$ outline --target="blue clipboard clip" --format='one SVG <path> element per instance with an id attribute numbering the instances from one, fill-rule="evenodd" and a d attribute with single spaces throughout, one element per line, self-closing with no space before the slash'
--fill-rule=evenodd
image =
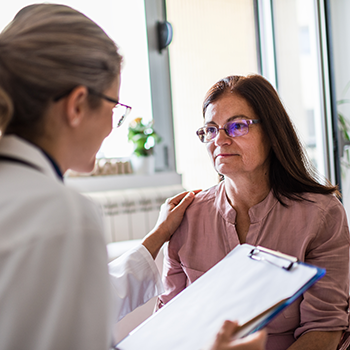
<path id="1" fill-rule="evenodd" d="M 299 262 L 298 258 L 276 251 L 271 250 L 260 246 L 257 246 L 252 249 L 248 255 L 251 259 L 258 261 L 265 261 L 269 263 L 282 268 L 288 271 L 292 269 L 293 268 L 295 264 L 299 263 Z M 276 258 L 278 258 L 273 260 L 268 257 L 270 256 L 274 256 L 272 257 Z"/>

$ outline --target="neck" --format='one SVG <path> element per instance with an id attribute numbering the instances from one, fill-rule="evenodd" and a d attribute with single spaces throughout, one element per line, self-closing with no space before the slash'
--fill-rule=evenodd
<path id="1" fill-rule="evenodd" d="M 229 178 L 225 177 L 225 184 L 226 194 L 230 204 L 237 211 L 248 211 L 250 208 L 264 200 L 270 192 L 271 188 L 267 175 L 259 179 L 259 181 L 252 181 L 249 179 L 243 179 L 239 180 L 235 179 L 233 180 Z"/>

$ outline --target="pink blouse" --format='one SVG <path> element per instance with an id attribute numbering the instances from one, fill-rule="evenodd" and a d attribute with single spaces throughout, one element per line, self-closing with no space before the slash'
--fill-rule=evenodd
<path id="1" fill-rule="evenodd" d="M 269 334 L 267 345 L 268 350 L 285 350 L 301 335 L 309 331 L 336 331 L 348 329 L 349 269 L 349 231 L 345 209 L 334 195 L 304 194 L 304 198 L 309 200 L 295 201 L 283 198 L 287 207 L 280 204 L 271 192 L 264 200 L 249 210 L 251 224 L 245 242 L 252 245 L 259 245 L 298 257 L 301 261 L 321 267 L 326 268 L 326 275 L 305 293 L 302 297 L 287 308 L 271 322 L 267 329 Z M 198 194 L 186 212 L 182 223 L 171 239 L 165 253 L 163 280 L 165 287 L 165 293 L 159 297 L 158 306 L 166 303 L 218 262 L 240 243 L 235 227 L 236 212 L 230 205 L 226 197 L 224 180 L 220 184 Z"/>

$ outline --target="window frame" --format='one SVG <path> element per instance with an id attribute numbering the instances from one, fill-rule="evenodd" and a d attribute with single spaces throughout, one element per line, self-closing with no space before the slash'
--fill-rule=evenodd
<path id="1" fill-rule="evenodd" d="M 155 164 L 156 172 L 152 175 L 139 175 L 131 174 L 100 176 L 66 177 L 65 181 L 67 185 L 76 189 L 81 192 L 116 190 L 126 188 L 135 188 L 160 186 L 181 184 L 182 180 L 181 175 L 176 172 L 175 150 L 171 90 L 169 56 L 167 48 L 159 52 L 158 47 L 158 42 L 157 23 L 166 20 L 165 1 L 161 0 L 145 0 L 144 5 L 147 30 L 147 35 L 149 62 L 149 68 L 153 118 L 156 132 L 162 137 L 162 141 L 154 147 Z"/>
<path id="2" fill-rule="evenodd" d="M 156 171 L 165 171 L 176 172 L 174 136 L 171 89 L 170 74 L 169 55 L 167 47 L 159 53 L 158 44 L 158 40 L 157 23 L 166 21 L 165 0 L 145 0 L 145 11 L 147 28 L 149 63 L 153 117 L 157 132 L 162 136 L 162 142 L 155 146 Z"/>
<path id="3" fill-rule="evenodd" d="M 334 73 L 332 55 L 332 44 L 330 32 L 330 9 L 329 0 L 314 0 L 316 8 L 319 58 L 319 73 L 322 86 L 320 87 L 322 104 L 322 120 L 324 132 L 325 152 L 324 156 L 326 176 L 333 185 L 337 184 L 341 191 L 341 176 L 339 150 L 338 125 L 334 87 Z M 273 21 L 273 4 L 272 0 L 255 0 L 256 16 L 260 44 L 258 46 L 260 50 L 261 68 L 262 74 L 278 89 L 278 80 L 277 65 L 275 47 L 275 37 Z M 263 43 L 267 43 L 267 48 L 263 49 Z"/>

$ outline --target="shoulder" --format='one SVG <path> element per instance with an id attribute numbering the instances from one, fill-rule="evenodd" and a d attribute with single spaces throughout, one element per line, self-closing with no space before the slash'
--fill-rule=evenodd
<path id="1" fill-rule="evenodd" d="M 214 204 L 216 196 L 218 191 L 219 185 L 217 185 L 197 193 L 193 201 L 187 209 L 184 215 L 184 217 L 180 225 L 170 240 L 169 245 L 169 250 L 176 250 L 186 241 L 191 241 L 194 237 L 198 235 L 200 231 L 199 227 L 201 227 L 209 216 L 211 215 L 212 211 L 216 211 L 216 208 Z"/>
<path id="2" fill-rule="evenodd" d="M 189 207 L 186 212 L 186 214 L 191 214 L 189 213 L 195 212 L 199 210 L 203 210 L 203 208 L 208 206 L 212 206 L 214 202 L 220 187 L 222 187 L 218 184 L 200 192 L 196 195 L 193 201 Z"/>
<path id="3" fill-rule="evenodd" d="M 67 227 L 86 229 L 102 229 L 102 218 L 101 213 L 97 205 L 91 200 L 74 190 L 67 187 L 60 183 L 56 183 L 55 185 L 51 186 L 49 191 L 42 195 L 48 198 L 44 201 L 50 205 L 50 210 L 57 220 L 60 220 L 64 218 L 65 223 L 63 224 Z"/>
<path id="4" fill-rule="evenodd" d="M 345 210 L 342 204 L 336 196 L 331 194 L 325 194 L 311 193 L 302 193 L 302 200 L 293 200 L 285 198 L 283 199 L 287 205 L 287 208 L 295 208 L 306 209 L 310 212 L 314 212 L 313 211 L 321 213 L 326 214 L 331 211 L 334 211 L 345 214 Z"/>
<path id="5" fill-rule="evenodd" d="M 301 222 L 307 222 L 308 226 L 312 225 L 318 233 L 317 236 L 322 236 L 326 237 L 331 236 L 337 237 L 335 236 L 343 237 L 347 242 L 349 239 L 349 233 L 347 216 L 344 208 L 342 204 L 336 196 L 331 194 L 327 195 L 323 194 L 305 193 L 303 196 L 304 200 L 298 201 L 289 201 L 290 207 L 286 207 L 286 214 L 291 208 L 292 212 L 288 212 L 295 218 L 299 218 Z"/>
<path id="6" fill-rule="evenodd" d="M 346 212 L 342 204 L 336 196 L 331 194 L 302 193 L 301 195 L 303 199 L 299 200 L 295 199 L 289 199 L 283 196 L 283 201 L 286 205 L 285 207 L 279 202 L 274 212 L 284 216 L 285 220 L 294 221 L 293 225 L 313 227 L 314 230 L 326 230 L 330 231 L 334 229 L 343 227 L 347 230 L 348 225 Z"/>
<path id="7" fill-rule="evenodd" d="M 102 219 L 97 205 L 87 198 L 74 190 L 67 187 L 61 182 L 46 176 L 39 173 L 35 178 L 33 176 L 27 183 L 27 189 L 25 193 L 17 192 L 16 197 L 21 208 L 27 208 L 32 214 L 34 224 L 48 231 L 59 233 L 61 235 L 70 232 L 84 232 L 101 231 L 103 228 Z M 18 212 L 22 209 L 17 208 Z"/>
<path id="8" fill-rule="evenodd" d="M 324 194 L 306 193 L 304 198 L 308 200 L 305 205 L 310 202 L 311 205 L 317 210 L 318 210 L 325 215 L 329 215 L 330 213 L 333 215 L 337 213 L 340 215 L 346 215 L 345 210 L 342 204 L 339 200 L 335 195 L 329 194 L 328 195 Z"/>

